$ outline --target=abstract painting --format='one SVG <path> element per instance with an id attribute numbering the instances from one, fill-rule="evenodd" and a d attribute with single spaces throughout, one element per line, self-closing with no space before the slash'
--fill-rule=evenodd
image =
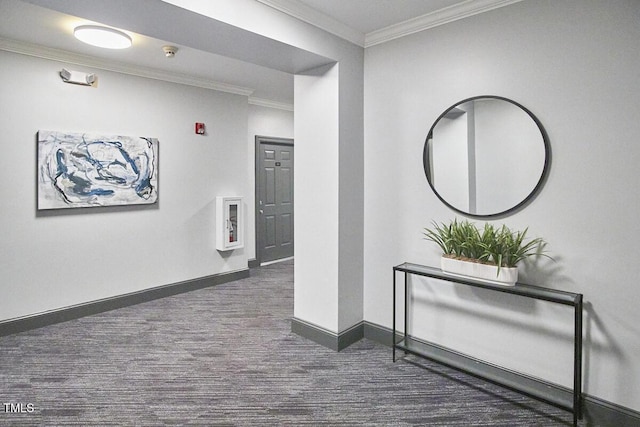
<path id="1" fill-rule="evenodd" d="M 140 204 L 154 204 L 158 198 L 158 140 L 154 138 L 62 132 L 41 130 L 38 134 L 38 210 L 83 207 L 110 206 Z"/>

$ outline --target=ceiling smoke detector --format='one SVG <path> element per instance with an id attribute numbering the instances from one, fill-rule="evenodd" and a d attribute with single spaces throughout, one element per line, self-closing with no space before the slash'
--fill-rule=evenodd
<path id="1" fill-rule="evenodd" d="M 177 47 L 173 46 L 163 46 L 162 48 L 167 58 L 173 58 L 175 55 L 178 49 Z"/>

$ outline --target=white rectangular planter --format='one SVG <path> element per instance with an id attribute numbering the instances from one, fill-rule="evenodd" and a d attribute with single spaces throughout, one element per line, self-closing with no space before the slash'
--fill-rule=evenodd
<path id="1" fill-rule="evenodd" d="M 513 267 L 509 268 L 501 267 L 498 273 L 497 266 L 460 260 L 442 256 L 441 259 L 441 268 L 443 272 L 461 276 L 464 276 L 478 280 L 506 286 L 514 286 L 517 281 L 518 275 L 518 267 Z"/>

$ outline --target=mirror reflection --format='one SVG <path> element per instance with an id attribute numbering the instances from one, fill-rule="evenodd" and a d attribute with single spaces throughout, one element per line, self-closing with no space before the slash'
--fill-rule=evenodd
<path id="1" fill-rule="evenodd" d="M 459 212 L 473 216 L 484 217 L 503 214 L 519 207 L 531 198 L 542 182 L 548 163 L 548 142 L 541 126 L 535 117 L 526 109 L 513 101 L 499 97 L 484 96 L 468 99 L 446 110 L 433 125 L 428 135 L 424 151 L 424 166 L 428 181 L 436 194 L 443 202 Z"/>

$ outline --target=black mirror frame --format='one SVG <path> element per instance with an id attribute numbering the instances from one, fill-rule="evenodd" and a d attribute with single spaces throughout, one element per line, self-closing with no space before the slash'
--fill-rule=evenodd
<path id="1" fill-rule="evenodd" d="M 423 165 L 427 181 L 436 196 L 447 206 L 451 209 L 463 215 L 475 218 L 489 219 L 493 219 L 506 216 L 514 213 L 524 207 L 532 201 L 545 183 L 548 176 L 551 163 L 551 150 L 548 136 L 542 124 L 532 112 L 522 105 L 515 101 L 504 97 L 492 95 L 482 95 L 468 98 L 458 102 L 445 110 L 434 122 L 430 129 L 424 144 L 423 153 Z M 542 173 L 537 183 L 530 193 L 520 202 L 508 209 L 500 212 L 488 214 L 473 214 L 459 209 L 453 206 L 442 197 L 435 188 L 430 179 L 431 173 L 431 168 L 429 163 L 428 148 L 428 141 L 432 139 L 434 128 L 445 115 L 454 108 L 461 104 L 480 99 L 494 99 L 508 102 L 520 108 L 531 117 L 536 124 L 540 131 L 543 139 L 545 154 L 545 158 Z"/>

